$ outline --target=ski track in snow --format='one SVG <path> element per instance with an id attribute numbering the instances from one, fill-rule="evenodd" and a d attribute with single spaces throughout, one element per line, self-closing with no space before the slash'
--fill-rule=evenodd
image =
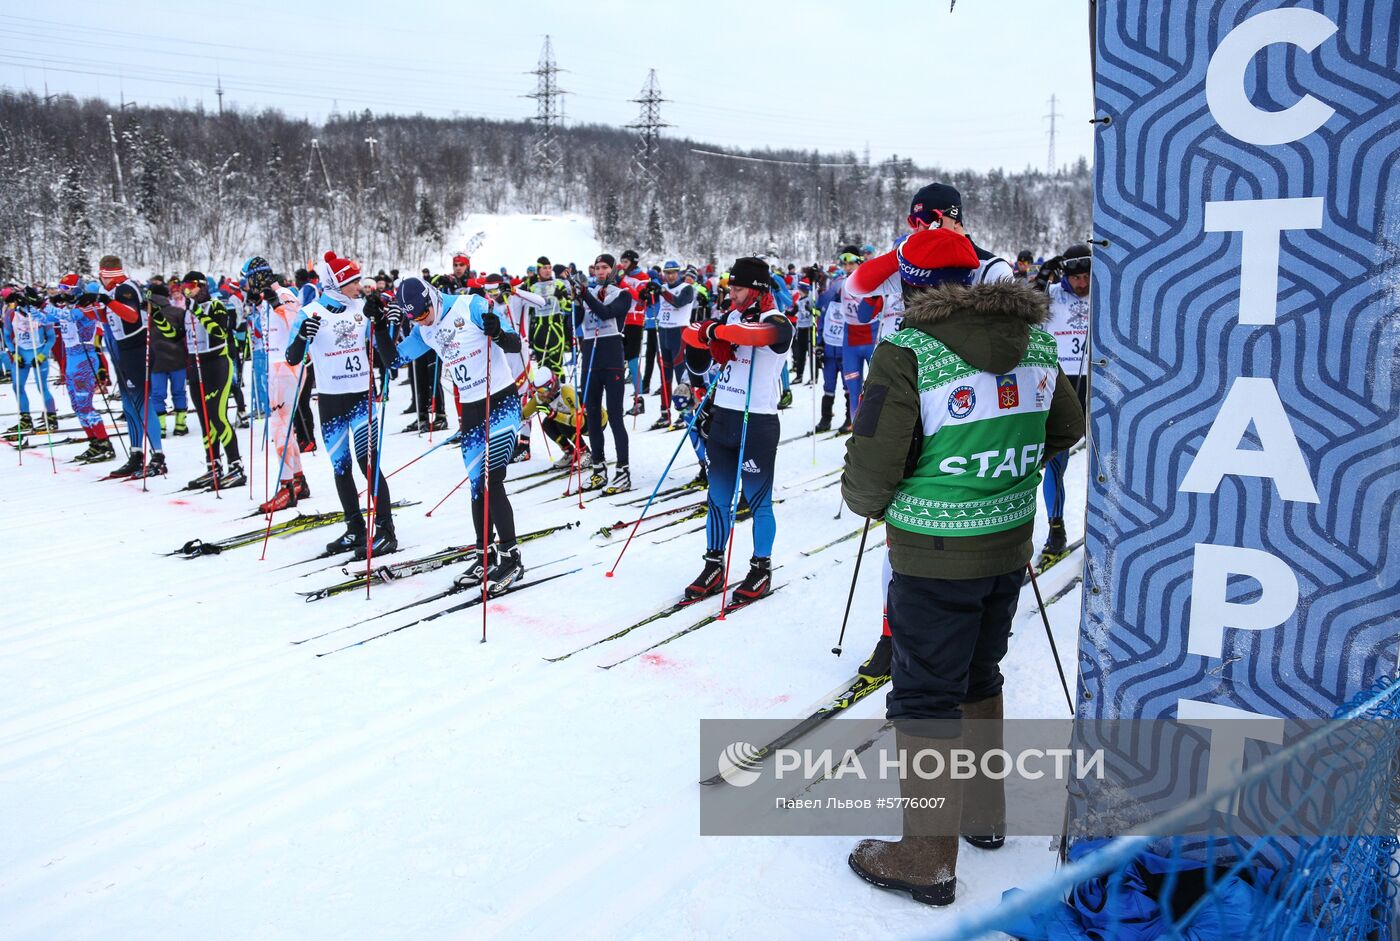
<path id="1" fill-rule="evenodd" d="M 700 564 L 701 532 L 653 545 L 644 526 L 612 580 L 604 577 L 627 536 L 593 537 L 597 527 L 641 514 L 621 501 L 647 494 L 680 438 L 647 430 L 659 401 L 652 397 L 632 439 L 635 492 L 585 504 L 555 499 L 563 485 L 539 487 L 515 501 L 520 531 L 579 519 L 583 526 L 523 545 L 526 567 L 577 553 L 526 578 L 583 566 L 582 572 L 489 603 L 489 643 L 480 644 L 480 606 L 320 658 L 316 656 L 467 599 L 466 593 L 297 645 L 291 643 L 447 588 L 460 566 L 309 605 L 293 593 L 342 580 L 338 567 L 310 576 L 274 567 L 311 556 L 340 531 L 336 525 L 270 541 L 265 563 L 256 545 L 196 560 L 158 557 L 192 538 L 214 539 L 260 527 L 246 489 L 214 496 L 172 492 L 203 467 L 198 436 L 168 441 L 172 476 L 148 485 L 95 481 L 111 465 L 51 467 L 46 453 L 0 448 L 5 543 L 15 548 L 0 649 L 0 805 L 8 810 L 0 852 L 0 934 L 8 939 L 163 938 L 752 937 L 757 924 L 768 939 L 919 934 L 941 913 L 862 884 L 845 865 L 854 838 L 699 838 L 699 718 L 791 718 L 850 674 L 879 635 L 881 529 L 867 551 L 842 660 L 831 657 L 859 540 L 801 555 L 859 526 L 821 473 L 840 465 L 845 439 L 801 439 L 779 449 L 777 596 L 606 671 L 596 668 L 642 650 L 716 610 L 711 599 L 557 664 L 543 661 L 602 637 L 672 601 Z M 445 448 L 392 479 L 393 497 L 424 501 L 395 515 L 401 541 L 417 556 L 472 540 L 465 489 L 428 520 L 424 514 L 461 476 L 458 452 Z M 1008 715 L 1064 716 L 1060 685 L 1027 587 L 1005 669 Z M 958 908 L 992 905 L 1006 887 L 1030 884 L 1054 866 L 1047 839 L 1013 839 L 996 855 L 962 847 Z M 1073 669 L 1080 595 L 1073 590 L 1050 613 L 1065 664 Z M 338 508 L 324 452 L 304 456 L 312 491 L 306 512 Z M 423 453 L 426 437 L 385 434 L 386 469 Z M 794 407 L 783 413 L 784 437 L 810 422 L 812 386 L 796 386 Z M 751 528 L 740 524 L 731 578 L 742 578 Z M 881 715 L 884 698 L 875 695 L 851 710 L 856 719 Z M 1044 577 L 1047 597 L 1070 579 L 1068 562 Z M 1072 457 L 1068 485 L 1083 494 L 1084 453 Z M 692 476 L 687 446 L 671 482 Z M 248 466 L 262 477 L 261 430 Z M 1068 523 L 1072 537 L 1082 532 L 1082 498 Z M 513 476 L 546 466 L 537 430 L 536 459 Z M 697 520 L 667 528 L 654 538 L 677 535 Z M 390 414 L 409 390 L 393 386 Z M 0 409 L 14 407 L 9 388 L 0 391 Z"/>

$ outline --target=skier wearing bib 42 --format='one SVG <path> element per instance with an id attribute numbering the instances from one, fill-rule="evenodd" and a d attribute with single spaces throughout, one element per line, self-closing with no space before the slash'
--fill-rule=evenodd
<path id="1" fill-rule="evenodd" d="M 348 531 L 327 546 L 327 552 L 354 552 L 357 560 L 367 556 L 366 527 L 351 466 L 356 460 L 369 485 L 375 507 L 375 538 L 372 552 L 377 556 L 398 550 L 391 510 L 392 499 L 377 456 L 371 473 L 370 452 L 378 446 L 370 387 L 373 381 L 366 341 L 370 342 L 382 368 L 389 369 L 395 352 L 387 328 L 388 318 L 375 296 L 369 304 L 360 299 L 360 269 L 354 262 L 327 251 L 320 271 L 324 292 L 299 310 L 285 355 L 286 362 L 295 368 L 309 352 L 318 388 L 318 409 L 324 441 L 331 458 L 336 488 L 345 516 Z"/>
<path id="2" fill-rule="evenodd" d="M 758 258 L 739 258 L 729 271 L 729 310 L 719 319 L 689 325 L 683 334 L 689 371 L 699 377 L 714 363 L 721 367 L 711 399 L 696 421 L 705 435 L 709 485 L 706 553 L 702 573 L 684 590 L 687 599 L 700 599 L 721 590 L 737 477 L 752 513 L 754 544 L 749 573 L 734 591 L 733 602 L 751 601 L 768 593 L 771 586 L 771 554 L 776 532 L 771 496 L 779 436 L 778 399 L 781 387 L 780 376 L 792 340 L 793 324 L 775 305 L 767 264 Z"/>
<path id="3" fill-rule="evenodd" d="M 948 227 L 914 233 L 896 250 L 906 301 L 904 327 L 877 346 L 840 481 L 845 502 L 861 517 L 886 519 L 892 578 L 886 595 L 892 642 L 892 689 L 886 702 L 904 768 L 934 752 L 947 764 L 954 749 L 970 749 L 977 767 L 988 750 L 1000 748 L 1003 678 L 998 665 L 1006 653 L 1024 569 L 1031 555 L 1038 479 L 1043 458 L 1068 448 L 1084 434 L 1083 415 L 1058 365 L 1054 339 L 1038 326 L 1046 319 L 1043 296 L 1017 283 L 964 284 L 979 262 L 969 241 Z M 944 905 L 954 902 L 959 835 L 980 849 L 997 849 L 1005 840 L 1005 801 L 1000 779 L 979 778 L 973 784 L 910 775 L 901 780 L 901 794 L 908 800 L 901 841 L 864 840 L 850 853 L 849 866 L 875 886 L 909 893 L 921 903 Z"/>
<path id="4" fill-rule="evenodd" d="M 460 404 L 461 452 L 471 483 L 472 511 L 478 546 L 486 547 L 486 558 L 478 556 L 457 584 L 480 584 L 485 578 L 487 594 L 507 589 L 524 572 L 517 544 L 513 509 L 505 489 L 505 477 L 521 428 L 521 405 L 512 359 L 522 351 L 522 343 L 505 304 L 481 295 L 444 295 L 419 278 L 406 278 L 401 285 L 396 303 L 387 308 L 391 323 L 404 316 L 414 327 L 398 347 L 399 363 L 405 363 L 432 351 L 438 355 L 443 373 L 455 387 Z"/>

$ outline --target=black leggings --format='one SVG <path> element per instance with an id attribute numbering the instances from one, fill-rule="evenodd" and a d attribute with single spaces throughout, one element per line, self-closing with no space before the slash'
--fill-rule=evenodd
<path id="1" fill-rule="evenodd" d="M 201 401 L 196 413 L 203 430 L 206 460 L 217 460 L 221 450 L 230 463 L 240 461 L 237 437 L 227 418 L 227 409 L 232 383 L 232 364 L 223 350 L 200 354 L 187 368 L 186 374 L 194 398 Z"/>
<path id="2" fill-rule="evenodd" d="M 646 339 L 645 368 L 643 376 L 643 389 L 649 391 L 654 369 L 658 361 L 658 338 L 657 327 L 646 328 Z"/>
<path id="3" fill-rule="evenodd" d="M 314 368 L 308 362 L 304 367 L 303 378 L 294 416 L 293 426 L 296 439 L 302 451 L 315 445 L 315 428 L 311 408 L 311 399 L 315 384 Z"/>
<path id="4" fill-rule="evenodd" d="M 492 532 L 484 542 L 489 543 L 498 539 L 501 551 L 509 550 L 515 546 L 517 537 L 513 509 L 504 485 L 506 479 L 507 467 L 490 469 L 487 493 L 490 499 L 490 524 Z M 485 499 L 477 499 L 472 502 L 472 514 L 478 545 L 483 544 L 483 528 Z"/>
<path id="5" fill-rule="evenodd" d="M 797 327 L 794 333 L 792 346 L 794 381 L 800 384 L 803 380 L 804 369 L 808 362 L 809 354 L 809 343 L 811 328 Z"/>
<path id="6" fill-rule="evenodd" d="M 413 359 L 410 367 L 412 371 L 410 384 L 413 391 L 413 400 L 419 421 L 427 421 L 430 414 L 444 415 L 444 405 L 442 389 L 439 379 L 438 359 L 435 352 Z"/>
<path id="7" fill-rule="evenodd" d="M 622 355 L 622 338 L 614 336 L 584 341 L 581 346 L 582 361 L 588 371 L 585 377 L 586 389 L 585 403 L 590 454 L 594 463 L 602 463 L 604 458 L 603 404 L 606 396 L 606 410 L 613 418 L 611 425 L 615 445 L 617 465 L 629 464 L 629 442 L 623 419 L 626 384 L 626 370 Z"/>

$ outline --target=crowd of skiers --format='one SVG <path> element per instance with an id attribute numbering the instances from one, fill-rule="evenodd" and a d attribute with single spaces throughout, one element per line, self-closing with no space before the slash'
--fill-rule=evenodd
<path id="1" fill-rule="evenodd" d="M 144 479 L 169 473 L 162 436 L 188 434 L 190 410 L 202 432 L 204 464 L 187 489 L 235 488 L 248 483 L 236 432 L 260 418 L 277 466 L 276 489 L 260 509 L 269 515 L 311 496 L 302 465 L 319 425 L 347 528 L 326 550 L 362 559 L 398 550 L 389 483 L 380 466 L 391 383 L 407 385 L 409 432 L 452 431 L 470 482 L 478 552 L 458 583 L 507 590 L 524 572 L 506 474 L 511 462 L 529 459 L 532 423 L 560 449 L 555 469 L 577 478 L 579 489 L 618 495 L 632 488 L 628 426 L 659 398 L 653 430 L 682 428 L 701 463 L 693 487 L 709 489 L 702 571 L 683 591 L 692 602 L 723 590 L 731 531 L 741 512 L 753 521 L 751 565 L 727 604 L 748 604 L 771 591 L 780 413 L 792 404 L 792 384 L 821 384 L 820 414 L 811 433 L 831 433 L 840 394 L 845 414 L 834 434 L 850 436 L 841 490 L 853 511 L 887 523 L 885 633 L 859 672 L 873 684 L 894 678 L 888 706 L 902 748 L 947 750 L 963 717 L 1001 720 L 1001 661 L 1026 565 L 1040 484 L 1050 524 L 1039 562 L 1049 565 L 1066 554 L 1064 474 L 1068 449 L 1083 435 L 1087 392 L 1090 251 L 1080 244 L 1042 263 L 1024 251 L 1012 263 L 982 248 L 969 236 L 958 190 L 936 182 L 915 193 L 906 218 L 909 231 L 888 249 L 843 245 L 828 262 L 799 266 L 744 256 L 722 269 L 666 259 L 648 268 L 634 250 L 599 254 L 584 270 L 539 256 L 521 275 L 476 272 L 466 251 L 453 255 L 451 273 L 366 276 L 355 261 L 330 252 L 288 277 L 255 254 L 232 276 L 131 277 L 117 256 L 102 257 L 96 277 L 69 273 L 50 286 L 3 287 L 6 380 L 15 389 L 19 419 L 4 435 L 20 448 L 58 430 L 49 364 L 56 366 L 88 445 L 75 462 L 114 461 L 113 437 L 125 433 L 127 457 L 108 477 Z M 849 863 L 866 880 L 940 905 L 952 900 L 957 841 L 929 831 L 929 820 L 907 814 L 904 841 L 861 843 Z M 997 786 L 967 792 L 960 808 L 962 837 L 979 848 L 996 849 L 1005 837 Z"/>

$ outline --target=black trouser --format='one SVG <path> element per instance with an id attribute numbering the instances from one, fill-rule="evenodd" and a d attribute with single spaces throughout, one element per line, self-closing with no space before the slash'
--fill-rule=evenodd
<path id="1" fill-rule="evenodd" d="M 887 698 L 887 718 L 899 725 L 917 720 L 953 720 L 946 735 L 956 734 L 961 704 L 978 701 L 1000 694 L 1004 681 L 998 665 L 1007 652 L 1013 618 L 1023 580 L 1023 568 L 1003 575 L 963 580 L 929 578 L 893 573 L 887 596 L 887 610 L 892 642 L 892 689 Z M 936 734 L 925 728 L 915 734 Z"/>
<path id="2" fill-rule="evenodd" d="M 200 353 L 196 359 L 191 357 L 187 363 L 186 375 L 192 397 L 199 401 L 197 416 L 203 430 L 203 441 L 206 459 L 212 462 L 217 461 L 221 449 L 229 462 L 238 462 L 240 457 L 236 434 L 227 417 L 228 398 L 232 387 L 232 363 L 224 350 Z"/>
<path id="3" fill-rule="evenodd" d="M 459 420 L 462 437 L 462 451 L 470 472 L 472 460 L 469 456 L 478 448 L 487 467 L 486 488 L 482 491 L 473 480 L 472 497 L 472 514 L 478 545 L 486 545 L 498 540 L 502 552 L 515 546 L 517 538 L 513 508 L 505 488 L 505 481 L 510 455 L 514 450 L 514 438 L 506 433 L 503 447 L 491 448 L 486 439 L 487 399 L 482 399 L 460 405 Z M 492 395 L 489 403 L 492 419 L 491 443 L 499 442 L 503 436 L 498 431 L 507 415 L 518 419 L 520 408 L 517 391 L 513 385 Z M 486 499 L 490 502 L 490 533 L 484 533 Z"/>
<path id="4" fill-rule="evenodd" d="M 803 380 L 804 369 L 807 364 L 809 355 L 809 345 L 811 328 L 796 327 L 794 332 L 792 345 L 794 381 L 800 384 Z"/>
<path id="5" fill-rule="evenodd" d="M 626 390 L 626 367 L 623 357 L 623 342 L 621 337 L 609 336 L 593 340 L 586 340 L 581 344 L 580 353 L 586 372 L 584 379 L 586 387 L 585 404 L 590 453 L 594 463 L 601 463 L 604 459 L 603 401 L 606 395 L 606 408 L 612 417 L 611 424 L 616 451 L 616 463 L 627 466 L 629 459 L 629 442 L 625 427 L 623 402 Z"/>
<path id="6" fill-rule="evenodd" d="M 431 352 L 413 360 L 410 367 L 412 371 L 411 382 L 413 393 L 413 403 L 420 422 L 426 422 L 431 415 L 444 415 L 444 405 L 442 389 L 439 379 L 438 356 Z"/>
<path id="7" fill-rule="evenodd" d="M 352 470 L 352 460 L 358 464 L 371 488 L 376 508 L 376 527 L 383 533 L 393 532 L 390 490 L 382 472 L 380 456 L 375 452 L 375 473 L 378 485 L 370 478 L 369 459 L 371 450 L 380 447 L 367 395 L 363 393 L 322 394 L 318 397 L 318 408 L 323 434 L 332 464 L 336 489 L 344 512 L 347 529 L 356 534 L 365 534 L 365 522 L 361 512 L 357 485 Z"/>
<path id="8" fill-rule="evenodd" d="M 315 428 L 311 408 L 311 398 L 315 383 L 314 367 L 308 362 L 304 368 L 301 389 L 296 406 L 293 423 L 294 431 L 299 447 L 303 451 L 314 445 L 315 437 Z"/>
<path id="9" fill-rule="evenodd" d="M 643 377 L 643 386 L 644 392 L 649 392 L 654 368 L 658 362 L 658 336 L 656 327 L 646 328 L 646 347 L 645 356 L 646 362 Z"/>
<path id="10" fill-rule="evenodd" d="M 232 384 L 232 394 L 239 412 L 247 411 L 242 384 L 242 369 L 243 363 L 237 343 L 232 343 L 226 347 L 231 364 Z"/>

